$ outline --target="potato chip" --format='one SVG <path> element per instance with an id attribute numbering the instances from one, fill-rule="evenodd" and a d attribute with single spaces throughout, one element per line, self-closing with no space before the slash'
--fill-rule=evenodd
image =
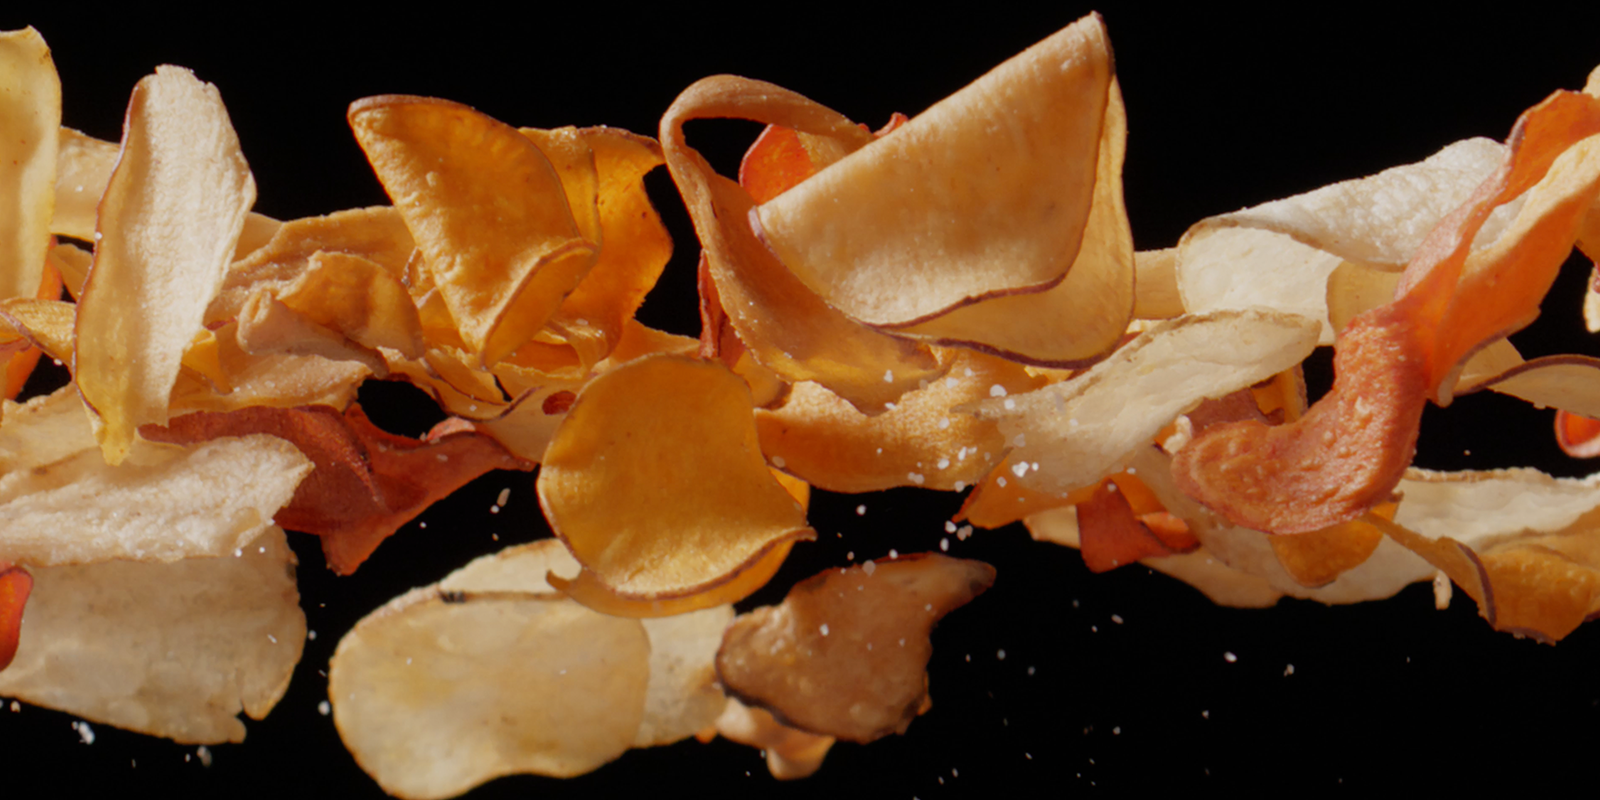
<path id="1" fill-rule="evenodd" d="M 80 298 L 76 326 L 74 378 L 96 425 L 96 434 L 108 463 L 117 464 L 127 457 L 140 425 L 165 423 L 182 355 L 202 326 L 205 310 L 220 288 L 256 190 L 217 90 L 181 68 L 163 67 L 139 83 L 130 102 L 121 157 L 100 204 L 95 261 Z"/>
<path id="2" fill-rule="evenodd" d="M 793 587 L 781 605 L 763 607 L 737 618 L 727 629 L 715 663 L 726 690 L 746 704 L 767 708 L 783 723 L 816 734 L 864 743 L 904 730 L 927 706 L 927 663 L 933 650 L 928 635 L 937 620 L 975 598 L 993 584 L 995 570 L 987 564 L 928 553 L 909 555 L 876 563 L 870 572 L 860 565 L 825 571 Z"/>
<path id="3" fill-rule="evenodd" d="M 93 242 L 96 228 L 97 207 L 116 165 L 119 149 L 118 144 L 93 138 L 73 129 L 62 127 L 58 133 L 56 180 L 53 214 L 50 226 L 50 233 Z"/>
<path id="4" fill-rule="evenodd" d="M 369 160 L 417 242 L 440 293 L 470 350 L 488 366 L 504 358 L 539 330 L 594 265 L 599 243 L 583 239 L 557 172 L 536 145 L 517 130 L 462 105 L 435 99 L 391 95 L 360 100 L 350 106 L 349 122 Z"/>
<path id="5" fill-rule="evenodd" d="M 308 633 L 294 581 L 294 557 L 281 530 L 272 527 L 225 556 L 187 558 L 167 564 L 111 560 L 71 566 L 36 567 L 16 659 L 0 675 L 0 694 L 121 728 L 189 743 L 240 742 L 246 729 L 236 715 L 242 710 L 254 719 L 262 719 L 283 696 Z"/>
<path id="6" fill-rule="evenodd" d="M 58 137 L 61 115 L 61 87 L 49 49 L 41 35 L 34 28 L 0 33 L 0 96 L 0 129 L 6 132 L 0 139 L 0 299 L 33 296 L 40 284 L 45 255 L 51 245 L 50 232 L 56 181 Z"/>
<path id="7" fill-rule="evenodd" d="M 690 120 L 708 118 L 747 118 L 783 125 L 809 134 L 864 141 L 871 136 L 840 115 L 794 93 L 769 84 L 731 76 L 718 76 L 698 81 L 679 95 L 662 119 L 661 140 L 667 165 L 692 217 L 729 323 L 758 362 L 792 383 L 812 379 L 869 415 L 877 414 L 906 391 L 938 375 L 938 364 L 928 348 L 888 336 L 853 320 L 812 292 L 759 240 L 746 222 L 756 205 L 744 188 L 716 174 L 707 162 L 684 141 L 683 125 Z"/>
<path id="8" fill-rule="evenodd" d="M 1096 160 L 1112 71 L 1109 45 L 1099 16 L 1089 16 L 1030 48 L 909 122 L 757 208 L 762 238 L 799 280 L 829 304 L 868 324 L 895 325 L 924 320 L 984 297 L 1045 289 L 1062 281 L 1079 249 L 1096 184 Z"/>
<path id="9" fill-rule="evenodd" d="M 432 586 L 403 595 L 364 619 L 341 641 L 330 666 L 329 691 L 336 726 L 358 764 L 388 792 L 402 798 L 447 798 L 501 775 L 526 772 L 563 777 L 585 773 L 617 757 L 629 747 L 639 727 L 648 688 L 650 643 L 638 621 L 604 617 L 557 596 L 516 593 L 444 593 Z"/>
<path id="10" fill-rule="evenodd" d="M 618 595 L 641 600 L 667 599 L 695 594 L 732 580 L 782 543 L 814 538 L 802 508 L 769 473 L 759 448 L 748 390 L 742 380 L 719 364 L 666 355 L 644 358 L 605 372 L 581 391 L 547 450 L 537 484 L 541 504 L 552 528 L 589 572 Z"/>

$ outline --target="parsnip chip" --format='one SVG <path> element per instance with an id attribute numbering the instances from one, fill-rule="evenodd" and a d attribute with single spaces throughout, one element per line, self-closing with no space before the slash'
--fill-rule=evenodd
<path id="1" fill-rule="evenodd" d="M 993 468 L 1008 444 L 994 423 L 951 411 L 953 407 L 1001 394 L 1016 394 L 1040 388 L 1045 382 L 1028 374 L 1020 365 L 987 355 L 957 350 L 943 354 L 951 363 L 946 375 L 902 396 L 893 409 L 871 418 L 816 383 L 795 384 L 781 407 L 755 412 L 763 451 L 774 465 L 822 489 L 839 492 L 866 492 L 897 486 L 916 486 L 944 490 L 975 483 Z"/>
<path id="2" fill-rule="evenodd" d="M 164 424 L 182 356 L 203 323 L 206 308 L 220 289 L 256 190 L 217 90 L 181 68 L 163 66 L 136 86 L 129 106 L 122 153 L 100 204 L 95 261 L 80 298 L 76 327 L 74 377 L 96 424 L 96 434 L 108 463 L 117 464 L 126 458 L 141 424 Z"/>
<path id="3" fill-rule="evenodd" d="M 40 33 L 32 28 L 0 34 L 0 107 L 0 172 L 0 300 L 34 296 L 41 279 L 46 254 L 51 245 L 50 233 L 56 186 L 57 156 L 61 110 L 61 86 L 49 49 Z"/>
<path id="4" fill-rule="evenodd" d="M 447 593 L 431 586 L 402 596 L 364 618 L 341 642 L 330 665 L 329 688 L 336 726 L 358 764 L 389 793 L 407 799 L 450 798 L 497 776 L 525 772 L 564 777 L 585 773 L 617 757 L 631 745 L 641 722 L 649 680 L 650 641 L 638 621 L 605 617 L 557 596 L 506 592 Z"/>
<path id="5" fill-rule="evenodd" d="M 76 394 L 68 387 L 47 398 L 38 398 L 23 406 L 9 405 L 0 432 L 0 552 L 7 560 L 34 565 L 89 563 L 114 558 L 163 561 L 230 554 L 263 532 L 312 466 L 292 445 L 264 436 L 219 440 L 188 448 L 139 448 L 137 460 L 112 469 L 100 458 Z"/>
<path id="6" fill-rule="evenodd" d="M 769 84 L 731 76 L 718 76 L 698 81 L 680 94 L 661 120 L 661 141 L 667 165 L 692 217 L 729 323 L 759 363 L 791 382 L 815 380 L 868 415 L 877 414 L 906 391 L 939 374 L 937 362 L 928 347 L 897 339 L 854 321 L 809 290 L 765 246 L 746 223 L 755 205 L 743 187 L 716 174 L 702 156 L 686 144 L 682 126 L 690 120 L 709 118 L 747 118 L 790 127 L 803 133 L 865 143 L 871 136 L 840 115 L 791 92 Z"/>
<path id="7" fill-rule="evenodd" d="M 830 736 L 821 736 L 782 725 L 765 709 L 747 707 L 734 698 L 728 698 L 724 713 L 716 720 L 716 732 L 730 740 L 763 750 L 770 775 L 779 780 L 792 780 L 810 776 L 818 769 L 827 753 L 836 740 Z"/>
<path id="8" fill-rule="evenodd" d="M 924 320 L 980 298 L 1052 287 L 1063 279 L 1077 254 L 1094 196 L 1096 160 L 1112 71 L 1109 45 L 1099 16 L 1089 16 L 1039 43 L 897 129 L 758 208 L 763 239 L 799 280 L 829 304 L 868 324 L 895 325 Z"/>
<path id="9" fill-rule="evenodd" d="M 760 452 L 748 390 L 742 379 L 720 365 L 674 356 L 652 356 L 635 361 L 599 376 L 581 391 L 549 446 L 537 483 L 541 505 L 553 529 L 597 579 L 619 595 L 642 600 L 665 599 L 698 593 L 733 579 L 774 548 L 816 535 L 806 524 L 804 510 L 769 473 Z"/>
<path id="10" fill-rule="evenodd" d="M 32 576 L 26 569 L 0 560 L 0 672 L 4 671 L 12 662 L 18 646 L 25 607 L 33 585 Z"/>
<path id="11" fill-rule="evenodd" d="M 369 160 L 414 237 L 444 301 L 470 350 L 488 366 L 502 359 L 535 335 L 594 265 L 599 243 L 582 238 L 559 176 L 539 148 L 519 131 L 465 106 L 441 100 L 391 95 L 364 99 L 350 105 L 349 122 Z"/>
<path id="12" fill-rule="evenodd" d="M 236 715 L 242 710 L 257 720 L 265 716 L 283 695 L 301 653 L 307 630 L 294 580 L 294 557 L 281 530 L 270 528 L 225 557 L 188 558 L 167 564 L 112 561 L 72 566 L 36 567 L 16 660 L 0 674 L 0 694 L 126 729 L 190 743 L 240 742 L 246 730 Z"/>
<path id="13" fill-rule="evenodd" d="M 996 420 L 1012 447 L 1011 456 L 1019 469 L 1011 478 L 1036 491 L 1058 493 L 1093 484 L 1123 464 L 1132 452 L 1143 447 L 1178 415 L 1209 397 L 1220 397 L 1273 376 L 1303 360 L 1314 348 L 1319 323 L 1312 319 L 1279 312 L 1250 310 L 1188 315 L 1159 323 L 1080 376 L 1013 398 L 989 399 L 973 407 L 979 418 Z"/>
<path id="14" fill-rule="evenodd" d="M 119 149 L 116 143 L 100 140 L 64 126 L 58 133 L 55 199 L 50 233 L 93 242 L 96 227 L 97 207 L 116 165 Z"/>
<path id="15" fill-rule="evenodd" d="M 387 538 L 433 503 L 492 469 L 526 469 L 532 466 L 511 456 L 491 438 L 471 431 L 441 430 L 419 440 L 384 432 L 370 422 L 357 404 L 342 412 L 323 406 L 293 408 L 248 407 L 227 413 L 195 413 L 174 418 L 166 428 L 148 427 L 140 433 L 153 441 L 189 443 L 250 434 L 266 434 L 289 441 L 316 465 L 294 491 L 293 498 L 277 515 L 277 523 L 287 528 L 320 536 L 329 567 L 339 574 L 350 574 Z"/>
<path id="16" fill-rule="evenodd" d="M 904 730 L 928 705 L 926 666 L 933 650 L 928 635 L 938 619 L 975 598 L 993 584 L 995 570 L 987 564 L 926 553 L 877 562 L 871 573 L 861 566 L 827 570 L 795 586 L 781 605 L 763 607 L 737 618 L 727 629 L 715 663 L 725 688 L 744 703 L 769 709 L 784 723 L 812 733 L 863 743 Z"/>
<path id="17" fill-rule="evenodd" d="M 1560 91 L 1518 119 L 1505 163 L 1476 190 L 1471 200 L 1440 222 L 1408 266 L 1393 302 L 1357 317 L 1343 332 L 1336 346 L 1334 387 L 1300 421 L 1272 428 L 1246 423 L 1215 427 L 1179 451 L 1174 471 L 1184 491 L 1242 526 L 1277 533 L 1297 533 L 1327 527 L 1354 517 L 1385 499 L 1412 460 L 1422 409 L 1429 395 L 1446 404 L 1464 358 L 1530 322 L 1572 245 L 1578 224 L 1600 187 L 1600 99 Z M 1494 210 L 1525 192 L 1521 208 L 1494 244 L 1474 253 L 1470 246 Z"/>

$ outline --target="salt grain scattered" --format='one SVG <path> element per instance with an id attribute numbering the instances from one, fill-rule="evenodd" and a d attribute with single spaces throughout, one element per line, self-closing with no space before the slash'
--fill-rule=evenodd
<path id="1" fill-rule="evenodd" d="M 1209 719 L 1209 710 L 1203 710 L 1202 713 L 1202 717 L 1206 719 Z"/>
<path id="2" fill-rule="evenodd" d="M 1033 676 L 1037 669 L 1033 666 L 1029 666 L 1027 669 L 1027 673 L 1029 676 Z"/>
<path id="3" fill-rule="evenodd" d="M 990 387 L 989 393 L 991 397 L 1005 397 L 1007 393 L 1005 388 L 999 384 L 995 384 Z"/>
<path id="4" fill-rule="evenodd" d="M 1012 445 L 1019 448 L 1026 446 L 1025 434 L 1020 433 L 1013 437 Z"/>
<path id="5" fill-rule="evenodd" d="M 948 429 L 950 425 L 950 421 L 949 418 L 941 418 L 938 424 L 939 430 Z"/>
<path id="6" fill-rule="evenodd" d="M 76 721 L 72 723 L 72 728 L 79 734 L 82 744 L 91 745 L 95 742 L 95 734 L 89 723 Z"/>
<path id="7" fill-rule="evenodd" d="M 1004 649 L 997 650 L 997 659 L 1003 661 L 1006 657 L 1006 653 Z"/>
<path id="8" fill-rule="evenodd" d="M 780 456 L 773 456 L 772 461 L 774 466 L 780 469 L 784 468 L 786 465 L 786 460 Z"/>
<path id="9" fill-rule="evenodd" d="M 1111 615 L 1111 619 L 1114 623 L 1119 625 L 1124 623 L 1124 619 L 1120 615 L 1114 614 Z"/>
<path id="10" fill-rule="evenodd" d="M 1003 403 L 1004 409 L 1010 411 L 1015 409 L 1016 405 L 1014 399 L 1010 398 L 1006 398 Z"/>
<path id="11" fill-rule="evenodd" d="M 1002 475 L 997 478 L 997 485 L 1002 488 L 1006 486 L 1007 481 Z"/>
<path id="12" fill-rule="evenodd" d="M 1294 664 L 1287 664 L 1283 674 L 1287 676 L 1293 675 L 1295 671 Z"/>
<path id="13" fill-rule="evenodd" d="M 869 576 L 873 575 L 876 569 L 875 563 L 870 559 L 863 564 L 863 571 Z"/>
<path id="14" fill-rule="evenodd" d="M 829 626 L 825 623 L 820 625 L 820 631 L 821 635 L 825 637 L 829 635 Z"/>
<path id="15" fill-rule="evenodd" d="M 11 712 L 15 713 L 19 713 L 21 709 L 20 703 L 14 699 L 10 705 Z"/>
<path id="16" fill-rule="evenodd" d="M 1228 651 L 1224 653 L 1224 660 L 1228 663 L 1234 663 L 1237 661 L 1237 657 L 1232 651 Z"/>
<path id="17" fill-rule="evenodd" d="M 1120 735 L 1120 726 L 1117 726 L 1113 728 L 1113 735 Z"/>
<path id="18" fill-rule="evenodd" d="M 856 512 L 858 516 L 863 516 L 866 512 L 867 507 L 863 504 L 864 505 L 857 505 Z"/>
<path id="19" fill-rule="evenodd" d="M 949 548 L 949 542 L 947 537 L 942 537 L 940 541 L 940 548 L 942 552 L 948 552 Z"/>
<path id="20" fill-rule="evenodd" d="M 945 523 L 945 532 L 950 533 L 955 533 L 957 529 L 956 524 L 952 521 L 947 520 Z"/>
<path id="21" fill-rule="evenodd" d="M 898 551 L 892 548 L 889 552 L 889 557 L 892 559 L 898 559 Z"/>
<path id="22" fill-rule="evenodd" d="M 1028 470 L 1028 463 L 1019 463 L 1012 466 L 1011 470 L 1014 475 L 1019 478 L 1025 476 Z"/>
<path id="23" fill-rule="evenodd" d="M 505 506 L 509 500 L 510 494 L 510 488 L 502 488 L 498 495 L 496 502 L 496 505 Z"/>
<path id="24" fill-rule="evenodd" d="M 318 713 L 323 716 L 329 716 L 331 713 L 331 708 L 330 704 L 327 700 L 323 700 L 317 705 Z"/>
<path id="25" fill-rule="evenodd" d="M 209 768 L 212 764 L 212 755 L 210 749 L 203 745 L 197 748 L 196 754 L 203 766 Z"/>
<path id="26" fill-rule="evenodd" d="M 911 472 L 913 473 L 908 473 L 908 479 L 913 483 L 917 485 L 923 485 L 925 481 L 925 476 L 919 473 Z"/>
<path id="27" fill-rule="evenodd" d="M 317 637 L 317 632 L 314 630 L 308 630 L 307 637 L 309 641 L 315 641 Z"/>
<path id="28" fill-rule="evenodd" d="M 883 379 L 886 383 L 892 383 L 894 379 L 893 376 L 892 370 L 886 370 Z"/>

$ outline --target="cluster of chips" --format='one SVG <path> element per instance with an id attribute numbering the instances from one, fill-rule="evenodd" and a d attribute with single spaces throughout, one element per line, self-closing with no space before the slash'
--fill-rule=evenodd
<path id="1" fill-rule="evenodd" d="M 1382 598 L 1417 580 L 1463 589 L 1495 628 L 1555 642 L 1600 610 L 1600 488 L 1527 470 L 1444 474 L 1411 468 L 1423 406 L 1485 388 L 1563 410 L 1557 433 L 1572 454 L 1600 452 L 1600 361 L 1572 356 L 1523 361 L 1505 337 L 1529 322 L 1573 246 L 1600 257 L 1600 69 L 1583 93 L 1559 92 L 1520 118 L 1507 142 L 1461 141 L 1424 161 L 1197 223 L 1174 249 L 1136 253 L 1121 193 L 1126 123 L 1106 30 L 1093 15 L 1044 40 L 921 114 L 872 131 L 797 93 L 724 75 L 690 85 L 663 114 L 658 141 L 612 128 L 518 129 L 448 100 L 378 96 L 352 103 L 348 123 L 393 204 L 282 222 L 253 213 L 255 185 L 217 91 L 181 68 L 163 67 L 134 88 L 120 145 L 61 128 L 59 82 L 44 42 L 32 29 L 0 35 L 0 348 L 13 398 L 41 354 L 69 366 L 71 386 L 3 409 L 0 449 L 0 693 L 186 743 L 241 740 L 240 709 L 259 718 L 282 696 L 306 634 L 283 528 L 319 536 L 330 568 L 346 575 L 427 506 L 491 469 L 531 469 L 554 538 L 487 556 L 370 614 L 340 644 L 329 673 L 333 718 L 357 762 L 393 795 L 442 799 L 505 773 L 583 774 L 634 748 L 720 734 L 765 750 L 773 775 L 809 775 L 835 740 L 866 742 L 900 731 L 927 708 L 931 626 L 993 584 L 990 566 L 926 553 L 825 572 L 794 587 L 782 605 L 733 613 L 806 540 L 808 494 L 911 486 L 969 493 L 959 517 L 984 528 L 1024 521 L 1036 538 L 1079 547 L 1095 572 L 1139 562 L 1189 582 L 1221 604 L 1262 607 L 1286 595 L 1340 603 Z M 648 329 L 634 318 L 673 247 L 644 190 L 643 175 L 665 164 L 699 235 L 700 338 Z M 365 379 L 406 380 L 451 416 L 420 440 L 380 431 L 353 401 Z M 684 137 L 687 121 L 731 117 L 766 123 L 734 180 L 716 173 Z M 1336 348 L 1334 390 L 1310 403 L 1300 365 L 1321 344 Z"/>

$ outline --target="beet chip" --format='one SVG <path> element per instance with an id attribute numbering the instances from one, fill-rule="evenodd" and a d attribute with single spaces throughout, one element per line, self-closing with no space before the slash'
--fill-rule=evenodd
<path id="1" fill-rule="evenodd" d="M 327 564 L 338 574 L 350 574 L 387 538 L 431 504 L 492 469 L 531 469 L 533 464 L 515 458 L 490 437 L 470 430 L 437 429 L 421 440 L 388 433 L 374 426 L 356 404 L 343 413 L 325 405 L 291 408 L 249 407 L 225 413 L 202 412 L 175 418 L 167 427 L 147 426 L 139 431 L 146 439 L 183 444 L 223 437 L 265 433 L 290 441 L 317 464 L 314 470 L 298 487 L 291 503 L 278 513 L 275 521 L 283 527 L 321 536 Z"/>

